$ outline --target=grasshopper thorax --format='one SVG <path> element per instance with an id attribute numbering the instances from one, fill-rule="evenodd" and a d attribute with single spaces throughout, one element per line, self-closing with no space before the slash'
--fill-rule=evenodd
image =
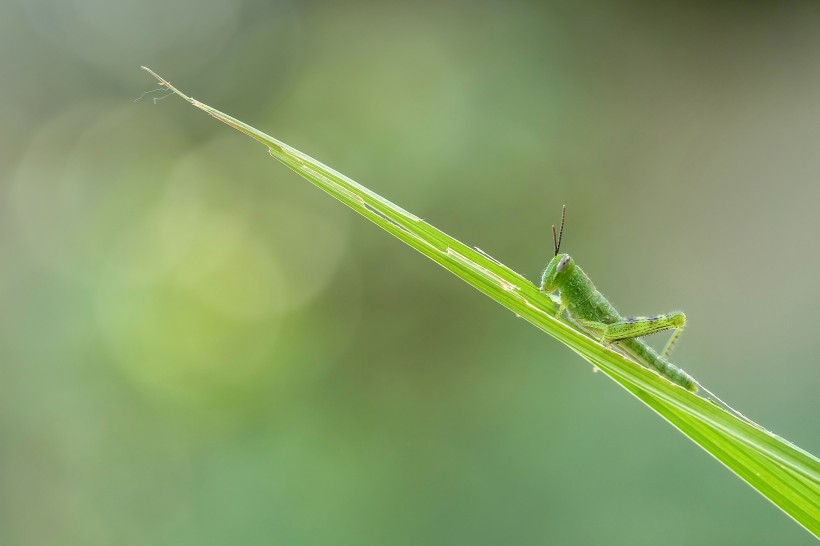
<path id="1" fill-rule="evenodd" d="M 566 280 L 571 274 L 575 267 L 574 261 L 569 254 L 557 254 L 549 263 L 543 273 L 541 279 L 540 290 L 548 294 L 560 289 Z"/>

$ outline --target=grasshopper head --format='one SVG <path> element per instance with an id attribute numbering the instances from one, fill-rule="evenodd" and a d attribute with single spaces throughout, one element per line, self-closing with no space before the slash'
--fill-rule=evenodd
<path id="1" fill-rule="evenodd" d="M 557 254 L 549 263 L 543 273 L 541 279 L 540 290 L 548 294 L 559 290 L 574 268 L 574 260 L 567 254 Z"/>
<path id="2" fill-rule="evenodd" d="M 568 254 L 561 254 L 560 249 L 564 227 L 566 211 L 566 205 L 562 209 L 562 217 L 560 227 L 560 232 L 556 232 L 555 224 L 552 226 L 552 230 L 554 246 L 554 257 L 543 272 L 541 280 L 540 290 L 548 294 L 551 294 L 562 287 L 574 268 L 574 262 Z"/>

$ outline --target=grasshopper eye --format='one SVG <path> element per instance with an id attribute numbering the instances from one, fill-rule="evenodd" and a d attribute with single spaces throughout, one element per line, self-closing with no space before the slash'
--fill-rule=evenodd
<path id="1" fill-rule="evenodd" d="M 565 255 L 560 261 L 558 265 L 557 266 L 557 272 L 563 272 L 567 267 L 571 259 L 569 255 Z"/>

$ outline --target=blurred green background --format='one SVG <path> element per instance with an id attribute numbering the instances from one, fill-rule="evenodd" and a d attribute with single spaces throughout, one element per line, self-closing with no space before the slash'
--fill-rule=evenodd
<path id="1" fill-rule="evenodd" d="M 0 545 L 185 545 L 811 544 L 807 533 L 679 433 L 575 355 L 343 207 L 268 157 L 264 149 L 177 99 L 131 101 L 157 86 L 138 66 L 148 65 L 192 95 L 301 149 L 535 280 L 551 255 L 550 226 L 569 205 L 564 245 L 625 315 L 685 309 L 690 321 L 674 360 L 750 417 L 811 452 L 819 452 L 820 263 L 820 3 L 435 2 L 423 3 L 178 0 L 11 0 L 0 7 Z"/>

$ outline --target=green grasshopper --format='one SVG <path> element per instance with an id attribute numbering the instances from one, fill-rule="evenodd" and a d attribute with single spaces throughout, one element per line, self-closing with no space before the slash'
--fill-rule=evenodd
<path id="1" fill-rule="evenodd" d="M 589 278 L 568 254 L 559 254 L 565 219 L 565 209 L 564 205 L 559 234 L 553 225 L 554 256 L 542 274 L 540 290 L 547 295 L 559 291 L 561 301 L 557 316 L 562 318 L 564 311 L 568 311 L 571 318 L 576 324 L 606 345 L 614 343 L 627 354 L 645 366 L 652 368 L 674 383 L 692 392 L 698 392 L 698 383 L 687 373 L 670 363 L 667 358 L 673 346 L 685 327 L 686 319 L 683 311 L 648 317 L 623 318 L 615 308 L 596 288 Z M 647 344 L 638 338 L 665 330 L 675 330 L 660 355 Z"/>

